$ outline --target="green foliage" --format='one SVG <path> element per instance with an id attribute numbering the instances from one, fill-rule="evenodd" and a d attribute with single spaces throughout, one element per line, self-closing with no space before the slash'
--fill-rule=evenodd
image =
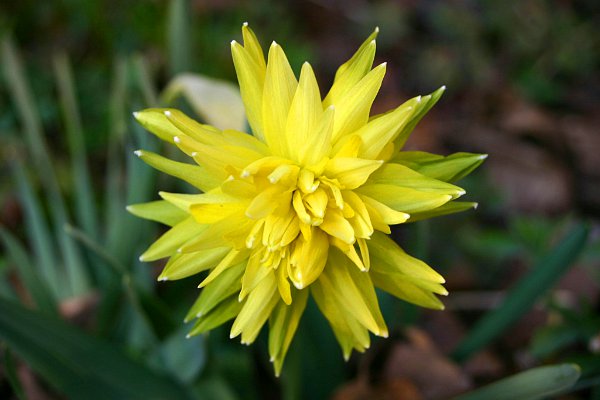
<path id="1" fill-rule="evenodd" d="M 535 400 L 547 398 L 548 396 L 557 394 L 563 392 L 573 386 L 580 376 L 580 369 L 577 365 L 569 364 L 564 364 L 560 365 L 540 367 L 529 370 L 501 380 L 467 394 L 459 396 L 454 400 L 510 400 L 514 399 L 525 400 Z"/>
<path id="2" fill-rule="evenodd" d="M 460 361 L 464 361 L 481 349 L 500 334 L 533 306 L 534 302 L 550 288 L 566 271 L 574 262 L 581 252 L 588 238 L 589 228 L 584 225 L 579 225 L 572 230 L 559 245 L 539 261 L 536 266 L 513 287 L 507 294 L 502 304 L 496 309 L 491 311 L 482 318 L 453 352 L 453 357 Z"/>

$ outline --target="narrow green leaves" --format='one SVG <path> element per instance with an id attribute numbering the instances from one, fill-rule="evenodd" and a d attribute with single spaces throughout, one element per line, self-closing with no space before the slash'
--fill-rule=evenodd
<path id="1" fill-rule="evenodd" d="M 454 400 L 534 400 L 547 398 L 568 389 L 573 386 L 581 374 L 580 369 L 577 365 L 571 364 L 560 364 L 562 365 L 547 366 L 535 368 L 517 374 L 455 398 Z"/>
<path id="2" fill-rule="evenodd" d="M 502 304 L 496 309 L 489 312 L 482 318 L 453 352 L 453 357 L 460 361 L 464 361 L 481 349 L 501 334 L 513 323 L 530 309 L 538 298 L 551 288 L 573 263 L 581 252 L 586 242 L 590 230 L 586 225 L 580 224 L 567 234 L 561 243 L 543 257 L 533 269 L 526 275 L 510 290 Z"/>
<path id="3" fill-rule="evenodd" d="M 115 346 L 85 334 L 61 321 L 26 309 L 15 303 L 0 298 L 0 337 L 51 385 L 71 399 L 99 400 L 110 399 L 192 399 L 191 395 L 183 388 L 166 377 L 160 375 L 133 361 L 118 351 Z"/>

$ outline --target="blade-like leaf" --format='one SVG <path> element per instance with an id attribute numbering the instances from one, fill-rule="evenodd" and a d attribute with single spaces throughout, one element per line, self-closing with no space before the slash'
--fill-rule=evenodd
<path id="1" fill-rule="evenodd" d="M 556 281 L 562 276 L 573 263 L 581 252 L 587 240 L 589 228 L 582 224 L 577 226 L 565 236 L 561 243 L 543 257 L 534 268 L 517 283 L 506 296 L 504 302 L 496 309 L 489 312 L 482 318 L 453 352 L 453 357 L 462 362 L 467 359 L 501 334 L 513 323 L 530 309 L 538 298 L 553 286 Z"/>
<path id="2" fill-rule="evenodd" d="M 34 193 L 30 181 L 24 171 L 18 155 L 13 158 L 12 170 L 14 178 L 25 213 L 25 220 L 30 247 L 35 255 L 35 264 L 38 270 L 39 275 L 45 280 L 52 291 L 58 297 L 64 293 L 68 293 L 65 280 L 61 279 L 62 274 L 62 270 L 58 268 L 58 259 L 55 249 L 55 243 L 51 235 L 47 222 L 43 216 L 42 207 L 38 198 Z"/>
<path id="3" fill-rule="evenodd" d="M 170 67 L 170 71 L 172 75 L 189 71 L 190 63 L 190 58 L 192 47 L 190 41 L 192 36 L 190 26 L 190 4 L 189 0 L 170 0 L 168 15 L 167 29 L 168 35 L 168 47 Z"/>
<path id="4" fill-rule="evenodd" d="M 87 160 L 84 136 L 71 68 L 66 55 L 62 54 L 54 58 L 54 67 L 63 115 L 69 147 L 75 194 L 74 199 L 78 222 L 89 235 L 95 238 L 97 237 L 97 222 L 90 176 Z"/>
<path id="5" fill-rule="evenodd" d="M 66 283 L 68 289 L 61 293 L 61 297 L 68 297 L 86 292 L 90 285 L 88 274 L 78 249 L 72 240 L 62 231 L 64 224 L 69 222 L 64 200 L 61 194 L 58 182 L 43 133 L 39 116 L 19 57 L 11 41 L 6 37 L 1 44 L 1 48 L 4 70 L 10 93 L 16 106 L 34 164 L 48 198 L 48 203 L 55 233 L 65 266 L 65 272 L 62 278 Z"/>
<path id="6" fill-rule="evenodd" d="M 29 294 L 30 294 L 36 305 L 41 311 L 49 315 L 58 315 L 56 300 L 47 282 L 43 280 L 39 272 L 34 269 L 29 256 L 24 248 L 14 236 L 4 228 L 0 227 L 0 238 L 8 256 L 15 266 L 20 277 Z"/>
<path id="7" fill-rule="evenodd" d="M 534 400 L 546 398 L 552 395 L 557 394 L 572 387 L 578 379 L 580 375 L 580 368 L 574 364 L 560 364 L 562 365 L 547 366 L 534 368 L 504 379 L 458 397 L 453 400 Z"/>
<path id="8" fill-rule="evenodd" d="M 115 346 L 85 334 L 62 321 L 26 309 L 16 303 L 0 298 L 0 338 L 7 343 L 10 348 L 18 354 L 50 384 L 71 399 L 99 400 L 114 399 L 192 399 L 191 394 L 183 387 L 166 377 L 158 374 L 135 362 L 117 350 Z"/>

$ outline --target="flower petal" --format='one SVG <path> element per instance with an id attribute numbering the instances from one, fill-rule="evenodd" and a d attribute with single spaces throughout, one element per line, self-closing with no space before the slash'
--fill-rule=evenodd
<path id="1" fill-rule="evenodd" d="M 364 184 L 372 173 L 382 166 L 383 161 L 377 160 L 371 160 L 356 158 L 337 157 L 329 160 L 325 169 L 325 174 L 329 176 L 334 176 L 345 189 L 354 189 Z"/>
<path id="2" fill-rule="evenodd" d="M 332 139 L 334 143 L 344 136 L 357 130 L 368 122 L 371 106 L 380 88 L 386 69 L 386 64 L 384 63 L 376 67 L 365 76 L 341 98 L 334 104 L 336 109 L 334 120 L 333 134 Z"/>
<path id="3" fill-rule="evenodd" d="M 205 192 L 206 192 L 220 185 L 221 181 L 220 179 L 211 175 L 206 169 L 199 166 L 175 161 L 166 158 L 154 153 L 147 151 L 139 150 L 135 154 L 139 157 L 147 164 L 156 169 L 185 181 Z"/>
<path id="4" fill-rule="evenodd" d="M 262 101 L 263 133 L 267 144 L 274 155 L 287 156 L 287 152 L 288 146 L 285 134 L 285 130 L 288 117 L 288 113 L 298 84 L 283 50 L 277 43 L 273 42 L 269 51 Z"/>
<path id="5" fill-rule="evenodd" d="M 242 334 L 242 343 L 249 344 L 253 342 L 275 306 L 279 300 L 279 296 L 277 292 L 277 283 L 273 271 L 266 278 L 262 280 L 256 288 L 251 292 L 234 322 L 230 332 L 230 339 Z"/>
<path id="6" fill-rule="evenodd" d="M 333 104 L 337 104 L 344 95 L 371 70 L 375 54 L 376 48 L 375 38 L 377 37 L 379 30 L 377 27 L 372 34 L 365 40 L 354 55 L 345 63 L 340 66 L 336 72 L 333 84 L 323 103 L 324 108 Z"/>
<path id="7" fill-rule="evenodd" d="M 289 110 L 285 127 L 285 134 L 287 138 L 287 152 L 293 160 L 300 161 L 301 149 L 304 149 L 308 140 L 318 128 L 323 112 L 319 89 L 314 73 L 311 67 L 308 63 L 304 63 L 301 70 L 300 79 L 292 101 Z"/>
<path id="8" fill-rule="evenodd" d="M 247 50 L 234 40 L 231 45 L 232 56 L 240 88 L 241 94 L 249 124 L 255 136 L 264 141 L 262 118 L 262 101 L 266 67 L 264 64 L 264 56 L 262 62 L 260 62 L 260 57 L 256 57 L 256 52 L 252 43 Z"/>
<path id="9" fill-rule="evenodd" d="M 207 229 L 207 226 L 199 224 L 195 221 L 193 217 L 189 217 L 184 220 L 173 227 L 165 233 L 148 248 L 140 257 L 141 261 L 152 261 L 171 256 L 184 243 L 191 237 Z"/>
<path id="10" fill-rule="evenodd" d="M 171 257 L 163 270 L 157 279 L 158 281 L 167 280 L 178 280 L 198 273 L 214 267 L 228 254 L 231 249 L 226 247 L 220 247 L 186 254 L 177 254 Z"/>
<path id="11" fill-rule="evenodd" d="M 356 189 L 356 192 L 362 195 L 373 198 L 380 202 L 397 211 L 410 214 L 434 209 L 448 202 L 452 199 L 452 195 L 423 192 L 410 188 L 397 186 L 389 184 L 368 184 Z"/>
<path id="12" fill-rule="evenodd" d="M 188 216 L 188 214 L 165 200 L 159 200 L 150 202 L 130 205 L 127 206 L 127 211 L 136 216 L 142 218 L 159 222 L 169 226 L 173 226 L 182 221 Z"/>
<path id="13" fill-rule="evenodd" d="M 245 269 L 245 263 L 241 263 L 226 270 L 220 275 L 209 285 L 202 290 L 199 296 L 188 312 L 185 318 L 186 322 L 200 317 L 209 313 L 224 300 L 233 295 L 241 289 L 240 279 Z"/>
<path id="14" fill-rule="evenodd" d="M 445 157 L 439 155 L 417 151 L 401 152 L 396 155 L 392 161 L 406 166 L 426 176 L 446 182 L 456 182 L 472 172 L 475 169 L 487 158 L 487 154 L 477 154 L 460 152 Z"/>
<path id="15" fill-rule="evenodd" d="M 271 359 L 274 363 L 275 373 L 279 376 L 283 362 L 307 303 L 308 295 L 308 290 L 294 290 L 292 295 L 293 299 L 290 305 L 280 302 L 275 307 L 269 319 L 269 352 Z"/>

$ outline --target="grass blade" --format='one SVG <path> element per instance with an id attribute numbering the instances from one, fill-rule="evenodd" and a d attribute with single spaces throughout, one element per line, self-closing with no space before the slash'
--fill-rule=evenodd
<path id="1" fill-rule="evenodd" d="M 17 269 L 19 275 L 25 287 L 35 303 L 39 310 L 49 315 L 58 315 L 56 300 L 47 284 L 34 269 L 30 259 L 23 247 L 11 233 L 0 226 L 0 236 L 7 254 L 10 259 Z"/>
<path id="2" fill-rule="evenodd" d="M 572 387 L 579 378 L 580 374 L 580 368 L 574 364 L 561 364 L 561 365 L 538 367 L 520 373 L 491 384 L 456 398 L 453 400 L 533 400 L 542 399 L 562 392 Z"/>
<path id="3" fill-rule="evenodd" d="M 110 104 L 110 134 L 107 158 L 107 165 L 105 193 L 106 221 L 105 226 L 107 227 L 106 238 L 107 249 L 112 250 L 119 246 L 119 241 L 121 237 L 120 228 L 120 222 L 125 204 L 125 197 L 121 183 L 122 169 L 122 140 L 126 130 L 125 113 L 125 106 L 127 94 L 127 65 L 124 59 L 117 59 L 115 66 L 112 90 Z M 124 260 L 118 259 L 122 262 L 126 262 L 129 260 Z"/>
<path id="4" fill-rule="evenodd" d="M 144 101 L 146 107 L 158 107 L 158 96 L 154 87 L 150 74 L 146 65 L 145 59 L 142 56 L 138 55 L 134 57 L 133 62 L 134 69 L 136 73 L 137 81 L 139 87 L 141 91 Z"/>
<path id="5" fill-rule="evenodd" d="M 73 175 L 75 194 L 75 206 L 78 222 L 90 236 L 97 237 L 97 222 L 90 176 L 87 159 L 84 138 L 84 131 L 82 127 L 71 68 L 66 55 L 62 54 L 54 57 L 54 68 L 58 87 L 59 97 L 63 113 L 63 118 L 66 130 L 70 153 L 71 163 L 71 171 Z"/>
<path id="6" fill-rule="evenodd" d="M 66 267 L 65 274 L 61 277 L 68 283 L 67 290 L 59 294 L 61 298 L 68 297 L 84 293 L 89 287 L 89 279 L 80 254 L 73 242 L 63 231 L 63 226 L 69 222 L 64 201 L 60 191 L 57 179 L 43 133 L 40 119 L 29 89 L 24 71 L 17 53 L 9 38 L 5 38 L 2 42 L 2 53 L 4 72 L 9 89 L 18 111 L 32 157 L 35 166 L 48 197 L 49 208 L 58 242 Z"/>
<path id="7" fill-rule="evenodd" d="M 3 359 L 4 363 L 3 371 L 10 385 L 13 392 L 18 400 L 27 400 L 26 396 L 20 381 L 17 375 L 16 367 L 14 359 L 12 352 L 8 349 L 4 349 Z"/>
<path id="8" fill-rule="evenodd" d="M 192 54 L 190 21 L 190 7 L 189 0 L 171 0 L 169 5 L 167 26 L 168 32 L 168 47 L 170 66 L 170 71 L 172 76 L 184 72 L 189 72 L 190 60 L 190 54 Z"/>
<path id="9" fill-rule="evenodd" d="M 538 262 L 536 266 L 526 275 L 510 290 L 502 304 L 496 309 L 489 312 L 482 318 L 453 352 L 452 356 L 459 361 L 464 361 L 481 349 L 501 334 L 513 323 L 527 312 L 534 304 L 537 299 L 553 286 L 558 279 L 563 275 L 576 259 L 583 249 L 589 233 L 589 228 L 582 224 L 577 226 L 565 236 L 565 239 Z"/>
<path id="10" fill-rule="evenodd" d="M 99 400 L 104 399 L 192 399 L 191 395 L 186 388 L 165 377 L 154 372 L 128 358 L 114 346 L 84 333 L 62 321 L 26 309 L 16 303 L 0 298 L 0 337 L 50 384 L 71 399 Z"/>
<path id="11" fill-rule="evenodd" d="M 14 156 L 12 168 L 13 175 L 25 213 L 25 220 L 29 243 L 35 254 L 35 263 L 41 276 L 48 284 L 54 294 L 58 297 L 63 293 L 67 293 L 69 288 L 65 287 L 66 282 L 61 279 L 62 273 L 55 250 L 55 245 L 46 221 L 43 216 L 42 206 L 33 191 L 33 189 L 20 161 L 18 156 Z"/>

